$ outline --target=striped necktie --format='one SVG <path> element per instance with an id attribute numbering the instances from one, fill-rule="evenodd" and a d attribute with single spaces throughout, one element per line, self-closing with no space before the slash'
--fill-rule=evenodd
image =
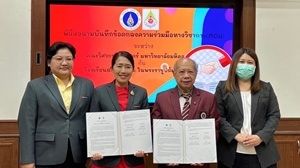
<path id="1" fill-rule="evenodd" d="M 186 95 L 182 95 L 182 97 L 184 97 L 186 101 L 185 101 L 182 112 L 182 118 L 183 120 L 187 119 L 189 114 L 190 108 L 190 104 L 189 100 L 191 96 L 190 94 Z"/>

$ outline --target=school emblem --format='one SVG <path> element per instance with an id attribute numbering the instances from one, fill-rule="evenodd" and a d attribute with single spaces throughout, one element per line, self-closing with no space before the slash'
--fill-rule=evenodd
<path id="1" fill-rule="evenodd" d="M 143 9 L 143 22 L 142 29 L 145 30 L 159 30 L 159 9 Z"/>

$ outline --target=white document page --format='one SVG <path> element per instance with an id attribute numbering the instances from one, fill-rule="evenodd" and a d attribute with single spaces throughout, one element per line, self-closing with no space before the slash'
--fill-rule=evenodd
<path id="1" fill-rule="evenodd" d="M 196 120 L 186 120 L 184 121 L 185 129 L 185 147 L 186 145 L 185 152 L 185 163 L 217 163 L 216 146 L 215 125 L 215 120 L 213 119 L 198 119 Z"/>
<path id="2" fill-rule="evenodd" d="M 142 150 L 146 153 L 152 153 L 151 123 L 150 116 L 150 112 L 149 108 L 144 110 L 135 110 L 119 112 L 92 112 L 86 113 L 87 137 L 87 145 L 88 157 L 90 157 L 95 153 L 100 153 L 104 156 L 135 154 L 138 150 Z"/>
<path id="3" fill-rule="evenodd" d="M 132 154 L 136 153 L 138 150 L 142 150 L 146 153 L 152 153 L 152 145 L 151 128 L 150 111 L 149 109 L 146 109 L 142 110 L 135 110 L 123 112 L 122 113 L 120 121 L 121 121 L 121 129 L 122 149 L 122 153 L 123 155 Z"/>
<path id="4" fill-rule="evenodd" d="M 154 152 L 153 153 L 154 163 L 178 163 L 182 164 L 201 163 L 217 163 L 216 147 L 215 124 L 215 119 L 209 119 L 181 120 L 171 120 L 153 119 Z"/>
<path id="5" fill-rule="evenodd" d="M 154 149 L 153 162 L 156 163 L 182 163 L 183 161 L 183 148 L 182 121 L 180 120 L 169 120 L 153 119 L 153 135 Z"/>
<path id="6" fill-rule="evenodd" d="M 86 118 L 87 140 L 87 147 L 88 157 L 91 157 L 93 154 L 101 152 L 102 155 L 105 156 L 119 155 L 121 151 L 119 142 L 118 127 L 118 115 L 117 113 L 109 112 L 95 112 L 91 113 L 86 113 Z"/>

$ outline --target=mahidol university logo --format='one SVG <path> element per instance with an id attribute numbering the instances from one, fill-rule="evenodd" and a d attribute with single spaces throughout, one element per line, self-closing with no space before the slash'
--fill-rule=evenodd
<path id="1" fill-rule="evenodd" d="M 122 13 L 121 12 L 120 16 L 119 20 L 122 27 L 127 30 L 134 30 L 138 28 L 140 26 L 141 22 L 141 17 L 140 13 L 137 10 L 130 8 L 123 10 Z"/>

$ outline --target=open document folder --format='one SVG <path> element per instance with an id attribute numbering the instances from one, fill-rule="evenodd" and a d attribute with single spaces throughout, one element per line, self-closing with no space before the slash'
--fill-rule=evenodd
<path id="1" fill-rule="evenodd" d="M 184 120 L 176 120 L 154 119 L 153 122 L 153 134 L 154 150 L 153 157 L 154 163 L 177 163 L 181 164 L 200 163 L 217 163 L 216 146 L 215 123 L 215 119 L 206 119 Z"/>
<path id="2" fill-rule="evenodd" d="M 100 153 L 104 156 L 122 155 L 135 154 L 138 150 L 142 150 L 146 153 L 152 153 L 151 123 L 150 118 L 150 109 L 145 109 L 143 110 L 136 110 L 117 112 L 90 112 L 86 113 L 87 140 L 87 149 L 88 157 L 90 157 L 95 153 Z"/>

